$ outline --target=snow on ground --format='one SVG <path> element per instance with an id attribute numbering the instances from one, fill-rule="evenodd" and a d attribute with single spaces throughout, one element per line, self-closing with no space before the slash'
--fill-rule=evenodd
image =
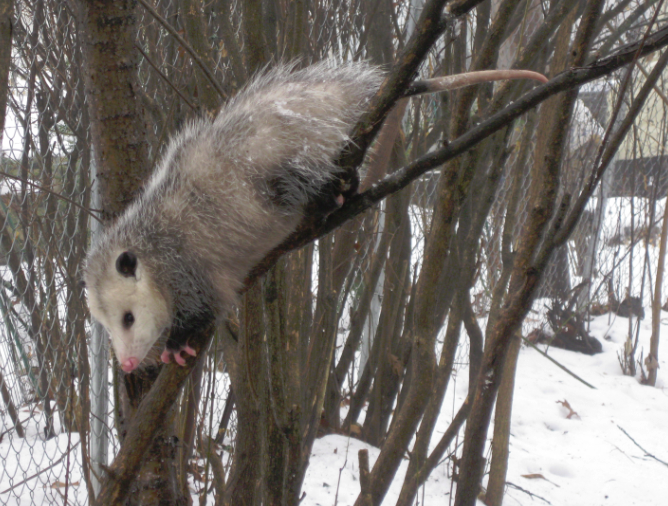
<path id="1" fill-rule="evenodd" d="M 668 343 L 668 314 L 664 312 L 662 330 L 664 344 L 660 349 L 659 381 L 656 389 L 641 385 L 636 379 L 622 375 L 617 356 L 623 348 L 628 330 L 628 319 L 606 315 L 591 321 L 591 333 L 603 343 L 603 353 L 593 357 L 557 349 L 548 350 L 552 357 L 597 388 L 592 390 L 565 373 L 532 349 L 524 347 L 519 358 L 512 418 L 510 458 L 507 481 L 514 484 L 507 489 L 504 505 L 662 506 L 668 504 L 668 466 L 645 454 L 629 437 L 658 459 L 668 463 Z M 57 438 L 35 446 L 26 444 L 12 434 L 6 434 L 0 443 L 0 453 L 5 471 L 0 482 L 0 503 L 10 500 L 10 504 L 62 504 L 65 476 L 71 479 L 68 495 L 83 504 L 86 491 L 80 480 L 78 438 L 61 433 Z M 359 492 L 358 449 L 368 448 L 371 467 L 380 451 L 355 439 L 334 435 L 316 440 L 305 482 L 303 506 L 352 506 Z M 451 481 L 451 462 L 446 460 L 433 473 L 418 495 L 419 505 L 448 505 L 454 499 Z M 434 439 L 438 440 L 466 395 L 469 370 L 459 365 L 446 398 Z M 383 504 L 395 505 L 408 461 L 404 460 Z M 640 348 L 647 354 L 651 320 L 641 321 Z M 67 447 L 72 448 L 70 464 L 65 458 L 52 467 L 54 474 L 33 476 L 66 453 Z M 36 424 L 27 426 L 30 440 L 41 440 Z M 577 414 L 568 418 L 569 412 L 560 401 L 566 401 Z M 13 485 L 18 487 L 11 492 L 4 491 Z"/>
<path id="2" fill-rule="evenodd" d="M 301 504 L 305 506 L 340 506 L 353 505 L 360 491 L 359 476 L 358 453 L 359 449 L 368 449 L 370 468 L 375 462 L 380 450 L 356 439 L 338 435 L 331 435 L 315 441 L 310 463 L 306 475 L 303 490 L 306 494 Z M 422 489 L 420 493 L 420 504 L 445 505 L 450 493 L 450 481 L 446 474 L 446 470 L 444 466 L 435 470 L 425 490 L 425 502 L 422 504 Z M 384 504 L 393 505 L 399 496 L 408 461 L 404 459 L 386 498 Z"/>
<path id="3" fill-rule="evenodd" d="M 0 482 L 0 504 L 7 504 L 13 506 L 29 506 L 33 504 L 82 504 L 86 502 L 87 492 L 81 476 L 81 457 L 78 434 L 62 432 L 53 439 L 45 441 L 37 430 L 37 424 L 30 422 L 26 427 L 26 441 L 11 434 L 3 437 L 0 446 L 0 460 L 3 470 Z M 31 445 L 25 442 L 31 440 Z"/>
<path id="4" fill-rule="evenodd" d="M 597 388 L 592 390 L 568 375 L 531 348 L 523 348 L 519 359 L 513 407 L 509 465 L 507 481 L 520 488 L 508 487 L 504 505 L 514 505 L 661 506 L 668 504 L 668 466 L 646 455 L 629 437 L 658 459 L 668 463 L 668 355 L 667 351 L 668 314 L 663 312 L 662 338 L 664 342 L 660 350 L 659 380 L 656 388 L 641 385 L 636 379 L 622 375 L 617 356 L 623 348 L 628 330 L 628 319 L 604 314 L 591 322 L 590 332 L 603 343 L 603 353 L 593 356 L 552 348 L 549 355 Z M 380 451 L 354 439 L 334 435 L 316 440 L 304 486 L 303 506 L 351 506 L 359 492 L 358 449 L 369 448 L 371 467 Z M 451 463 L 446 461 L 435 471 L 418 497 L 420 505 L 448 505 L 454 500 L 450 481 Z M 468 371 L 461 367 L 457 372 L 456 388 L 448 393 L 434 439 L 438 440 L 466 395 Z M 395 505 L 407 465 L 404 461 L 383 504 Z M 640 344 L 637 357 L 642 347 L 647 356 L 651 322 L 649 318 L 641 322 Z M 569 412 L 559 401 L 566 401 L 577 414 L 568 418 Z"/>

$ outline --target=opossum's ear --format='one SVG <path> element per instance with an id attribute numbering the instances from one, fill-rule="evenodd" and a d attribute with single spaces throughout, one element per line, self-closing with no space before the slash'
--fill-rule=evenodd
<path id="1" fill-rule="evenodd" d="M 125 251 L 119 255 L 116 261 L 116 269 L 122 276 L 127 277 L 136 277 L 137 259 L 135 254 L 129 251 Z"/>

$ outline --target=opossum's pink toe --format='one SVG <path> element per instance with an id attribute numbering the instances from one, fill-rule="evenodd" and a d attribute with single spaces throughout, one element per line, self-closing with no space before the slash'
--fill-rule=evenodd
<path id="1" fill-rule="evenodd" d="M 179 350 L 180 351 L 174 352 L 166 349 L 162 352 L 161 357 L 162 362 L 167 363 L 165 364 L 171 363 L 173 355 L 174 360 L 178 365 L 182 366 L 186 366 L 186 356 L 183 355 L 184 353 L 191 356 L 196 356 L 196 352 L 193 348 L 188 345 L 186 345 Z"/>
<path id="2" fill-rule="evenodd" d="M 121 368 L 124 372 L 128 373 L 133 371 L 133 370 L 137 368 L 140 362 L 136 357 L 131 357 L 122 362 L 121 364 Z"/>
<path id="3" fill-rule="evenodd" d="M 338 195 L 335 199 L 337 205 L 340 207 L 345 203 L 345 199 L 343 195 Z"/>

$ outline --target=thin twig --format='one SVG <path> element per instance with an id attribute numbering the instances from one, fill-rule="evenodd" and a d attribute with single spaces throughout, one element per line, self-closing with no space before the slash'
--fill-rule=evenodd
<path id="1" fill-rule="evenodd" d="M 527 494 L 531 497 L 535 497 L 540 499 L 548 504 L 551 504 L 551 502 L 544 498 L 525 489 L 511 482 L 506 481 L 506 485 L 507 485 L 514 488 Z"/>
<path id="2" fill-rule="evenodd" d="M 160 15 L 146 0 L 138 0 L 139 3 L 179 42 L 184 49 L 193 59 L 201 69 L 216 90 L 223 99 L 227 99 L 227 95 L 220 84 L 215 77 L 212 72 L 188 43 L 167 20 Z"/>
<path id="3" fill-rule="evenodd" d="M 386 76 L 378 91 L 371 101 L 368 111 L 358 123 L 350 139 L 342 151 L 337 163 L 341 167 L 345 169 L 355 168 L 362 163 L 365 154 L 385 118 L 399 98 L 401 93 L 413 80 L 414 75 L 425 58 L 427 53 L 450 23 L 450 19 L 465 12 L 443 16 L 443 10 L 448 0 L 432 0 L 425 3 L 414 30 L 403 51 L 398 56 L 392 68 Z M 473 0 L 477 3 L 481 0 Z"/>
<path id="4" fill-rule="evenodd" d="M 96 212 L 102 212 L 95 209 L 89 209 L 79 204 L 73 200 L 61 194 L 44 187 L 25 179 L 18 176 L 14 176 L 3 171 L 0 171 L 0 175 L 26 184 L 37 189 L 48 193 L 56 197 L 66 201 L 71 204 L 87 213 L 96 220 L 102 224 L 102 220 L 93 213 Z"/>
<path id="5" fill-rule="evenodd" d="M 336 489 L 334 502 L 334 506 L 337 506 L 338 500 L 338 496 L 341 478 L 342 473 L 345 468 L 347 461 L 349 450 L 350 441 L 350 437 L 349 437 L 347 442 L 346 451 L 344 462 L 342 466 L 339 470 L 337 485 Z"/>
<path id="6" fill-rule="evenodd" d="M 60 495 L 64 502 L 64 506 L 69 506 L 70 502 L 68 501 L 67 496 L 63 494 L 60 490 L 61 489 L 56 488 L 56 492 Z"/>
<path id="7" fill-rule="evenodd" d="M 573 372 L 560 363 L 543 351 L 533 343 L 526 338 L 522 337 L 523 341 L 553 363 L 570 375 L 585 385 L 593 389 L 597 389 L 595 387 L 581 378 Z"/>
<path id="8" fill-rule="evenodd" d="M 635 445 L 645 453 L 645 456 L 652 458 L 661 463 L 667 466 L 668 466 L 668 463 L 658 458 L 646 450 L 635 441 L 621 426 L 617 425 L 617 426 Z"/>
<path id="9" fill-rule="evenodd" d="M 184 96 L 181 92 L 172 82 L 155 64 L 143 50 L 139 44 L 135 43 L 135 46 L 138 50 L 143 56 L 147 62 L 158 74 L 179 96 L 193 111 L 196 111 L 197 109 L 188 98 Z"/>

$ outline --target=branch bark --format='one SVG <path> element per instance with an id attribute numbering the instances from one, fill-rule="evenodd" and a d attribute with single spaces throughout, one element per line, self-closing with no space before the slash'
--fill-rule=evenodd
<path id="1" fill-rule="evenodd" d="M 103 221 L 109 222 L 123 210 L 134 198 L 150 170 L 144 133 L 146 129 L 139 103 L 139 86 L 136 80 L 138 64 L 137 53 L 134 49 L 134 41 L 137 28 L 137 21 L 134 1 L 128 0 L 107 4 L 86 0 L 82 4 L 84 43 L 84 56 L 86 64 L 87 91 L 91 121 L 92 140 L 94 145 Z"/>
<path id="2" fill-rule="evenodd" d="M 8 85 L 9 69 L 11 60 L 12 38 L 12 31 L 13 0 L 0 0 L 0 147 L 2 144 L 4 129 L 6 105 L 8 96 Z"/>
<path id="3" fill-rule="evenodd" d="M 121 505 L 128 495 L 131 483 L 135 478 L 144 458 L 152 443 L 156 432 L 163 428 L 171 408 L 178 396 L 181 388 L 198 361 L 194 358 L 189 360 L 186 367 L 180 367 L 173 364 L 163 367 L 162 371 L 158 376 L 149 394 L 145 396 L 135 414 L 132 422 L 129 426 L 122 445 L 113 463 L 109 467 L 96 502 L 100 505 Z M 200 361 L 204 359 L 205 353 L 213 333 L 213 326 L 204 331 L 202 336 L 198 336 L 192 340 Z M 195 345 L 199 343 L 207 343 L 198 350 Z M 164 373 L 169 370 L 169 374 Z"/>

